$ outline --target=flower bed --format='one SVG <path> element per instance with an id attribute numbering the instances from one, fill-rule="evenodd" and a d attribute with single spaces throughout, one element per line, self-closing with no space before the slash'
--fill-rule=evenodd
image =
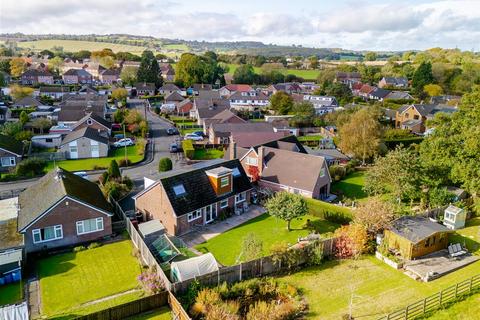
<path id="1" fill-rule="evenodd" d="M 403 262 L 400 261 L 398 262 L 395 261 L 386 256 L 382 255 L 383 254 L 378 251 L 376 251 L 375 254 L 376 258 L 382 261 L 391 267 L 398 270 L 399 269 L 403 268 Z"/>

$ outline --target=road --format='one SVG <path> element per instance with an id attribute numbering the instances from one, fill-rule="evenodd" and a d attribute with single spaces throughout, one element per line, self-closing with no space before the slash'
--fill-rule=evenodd
<path id="1" fill-rule="evenodd" d="M 150 132 L 150 139 L 153 144 L 153 150 L 149 149 L 153 153 L 147 155 L 145 164 L 122 169 L 122 173 L 126 175 L 132 179 L 135 185 L 137 192 L 143 185 L 143 177 L 155 178 L 158 174 L 158 161 L 163 157 L 171 157 L 175 168 L 184 164 L 181 154 L 169 154 L 169 146 L 179 136 L 170 136 L 166 134 L 166 129 L 171 127 L 170 123 L 162 119 L 152 112 L 146 109 L 147 120 L 149 124 Z M 0 183 L 0 199 L 15 196 L 22 190 L 35 183 L 39 179 L 32 179 L 23 181 L 6 183 Z M 145 110 L 143 100 L 129 100 L 129 108 L 136 108 L 144 116 Z M 88 175 L 91 181 L 98 179 L 100 174 L 93 173 Z"/>

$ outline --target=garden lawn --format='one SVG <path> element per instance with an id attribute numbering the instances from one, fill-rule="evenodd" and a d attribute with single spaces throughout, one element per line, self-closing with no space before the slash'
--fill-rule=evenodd
<path id="1" fill-rule="evenodd" d="M 202 131 L 198 128 L 191 128 L 187 129 L 179 129 L 179 133 L 184 136 L 185 135 L 189 133 L 197 132 L 198 131 Z"/>
<path id="2" fill-rule="evenodd" d="M 339 225 L 326 221 L 313 216 L 308 215 L 299 220 L 293 220 L 291 224 L 292 231 L 287 231 L 285 221 L 276 218 L 265 213 L 211 239 L 194 247 L 204 253 L 211 252 L 219 262 L 225 265 L 234 265 L 241 253 L 243 238 L 250 233 L 254 233 L 263 243 L 263 251 L 264 255 L 268 255 L 272 246 L 277 243 L 286 242 L 292 244 L 297 242 L 298 237 L 305 236 L 311 232 L 303 228 L 309 218 L 319 233 L 325 234 L 333 232 Z"/>
<path id="3" fill-rule="evenodd" d="M 333 193 L 340 191 L 345 196 L 350 199 L 362 200 L 367 198 L 366 192 L 362 189 L 365 184 L 365 179 L 366 171 L 356 171 L 346 176 L 343 180 L 333 183 L 331 188 Z"/>
<path id="4" fill-rule="evenodd" d="M 195 149 L 194 153 L 193 160 L 208 160 L 222 158 L 224 155 L 224 151 L 215 149 Z"/>
<path id="5" fill-rule="evenodd" d="M 12 284 L 4 285 L 0 286 L 0 306 L 17 303 L 21 301 L 23 297 L 23 287 L 22 289 L 23 283 L 21 282 L 17 282 Z"/>
<path id="6" fill-rule="evenodd" d="M 118 242 L 107 244 L 100 247 L 87 250 L 56 255 L 38 261 L 37 270 L 40 281 L 40 287 L 42 306 L 42 314 L 48 316 L 61 314 L 65 315 L 74 314 L 79 314 L 79 311 L 102 309 L 102 304 L 107 307 L 117 304 L 124 303 L 138 298 L 141 292 L 135 292 L 117 297 L 114 301 L 108 300 L 101 303 L 83 307 L 85 303 L 124 292 L 138 287 L 137 277 L 141 272 L 141 267 L 138 260 L 132 254 L 133 247 L 129 239 Z"/>
<path id="7" fill-rule="evenodd" d="M 479 217 L 468 220 L 464 229 L 455 230 L 457 231 L 449 237 L 451 243 L 459 243 L 466 246 L 468 250 L 476 255 L 480 255 L 480 219 Z"/>
<path id="8" fill-rule="evenodd" d="M 300 142 L 305 141 L 315 141 L 317 142 L 324 138 L 320 135 L 307 135 L 305 136 L 300 136 L 297 138 Z"/>
<path id="9" fill-rule="evenodd" d="M 154 310 L 135 316 L 127 318 L 126 320 L 171 320 L 172 318 L 171 312 L 169 308 L 167 307 L 162 307 L 162 308 Z"/>
<path id="10" fill-rule="evenodd" d="M 348 313 L 349 303 L 352 288 L 354 289 L 353 316 L 357 319 L 371 320 L 376 319 L 383 315 L 403 308 L 412 303 L 422 299 L 470 277 L 480 272 L 480 262 L 476 262 L 459 270 L 427 283 L 416 281 L 371 256 L 357 260 L 329 261 L 320 266 L 307 268 L 294 274 L 279 278 L 298 287 L 302 290 L 309 305 L 308 319 L 340 319 L 343 315 Z"/>
<path id="11" fill-rule="evenodd" d="M 339 206 L 333 204 L 318 200 L 309 198 L 306 198 L 307 203 L 309 211 L 309 214 L 315 216 L 322 218 L 325 211 L 338 213 L 350 218 L 354 215 L 351 209 L 347 207 L 343 207 Z"/>
<path id="12" fill-rule="evenodd" d="M 56 161 L 55 165 L 63 168 L 68 171 L 78 171 L 93 170 L 97 168 L 105 168 L 109 167 L 111 160 L 115 159 L 118 162 L 125 158 L 125 152 L 123 147 L 121 148 L 116 148 L 111 151 L 111 155 L 109 157 L 95 158 L 82 159 L 70 160 Z M 127 149 L 127 157 L 131 162 L 133 164 L 137 163 L 143 160 L 143 154 L 140 154 L 139 149 L 140 146 L 128 146 Z M 51 171 L 54 167 L 54 162 L 50 161 L 48 164 L 46 171 Z"/>
<path id="13" fill-rule="evenodd" d="M 464 300 L 456 302 L 456 303 L 451 305 L 444 309 L 438 310 L 431 315 L 432 316 L 425 318 L 431 320 L 461 320 L 474 319 L 475 315 L 480 315 L 480 294 L 478 293 L 468 297 Z"/>

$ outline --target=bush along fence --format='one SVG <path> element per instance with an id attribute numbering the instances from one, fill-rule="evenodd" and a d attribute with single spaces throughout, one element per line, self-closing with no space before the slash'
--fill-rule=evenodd
<path id="1" fill-rule="evenodd" d="M 225 282 L 229 284 L 248 279 L 261 277 L 292 270 L 308 263 L 319 263 L 324 258 L 329 257 L 334 255 L 334 248 L 335 238 L 318 240 L 313 246 L 295 246 L 283 252 L 231 266 L 221 268 L 217 271 L 213 272 L 181 282 L 172 283 L 172 291 L 178 294 L 184 294 L 192 283 L 196 282 L 203 286 L 217 286 Z"/>
<path id="2" fill-rule="evenodd" d="M 460 299 L 472 294 L 480 291 L 480 273 L 471 278 L 458 283 L 424 299 L 409 305 L 405 308 L 389 314 L 379 319 L 380 320 L 409 320 L 418 318 L 432 313 L 444 306 L 454 303 Z"/>

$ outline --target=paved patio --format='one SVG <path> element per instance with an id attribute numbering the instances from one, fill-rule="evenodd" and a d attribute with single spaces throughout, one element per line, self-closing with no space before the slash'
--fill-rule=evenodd
<path id="1" fill-rule="evenodd" d="M 226 220 L 207 225 L 180 237 L 187 245 L 187 246 L 192 247 L 196 245 L 204 242 L 239 225 L 250 220 L 259 216 L 264 213 L 265 213 L 265 209 L 263 207 L 251 204 L 247 212 L 240 215 L 234 215 Z"/>
<path id="2" fill-rule="evenodd" d="M 469 254 L 454 258 L 450 258 L 447 250 L 444 249 L 416 260 L 409 261 L 404 265 L 404 269 L 408 272 L 416 276 L 426 282 L 436 279 L 446 274 L 454 271 L 479 260 L 480 257 Z"/>

